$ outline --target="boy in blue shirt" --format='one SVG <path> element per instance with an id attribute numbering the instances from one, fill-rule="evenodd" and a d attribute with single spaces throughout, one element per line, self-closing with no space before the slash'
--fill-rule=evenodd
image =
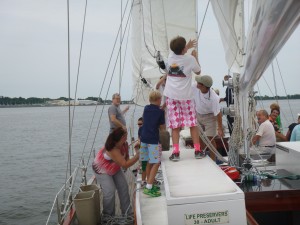
<path id="1" fill-rule="evenodd" d="M 140 137 L 141 141 L 140 154 L 140 161 L 148 161 L 146 169 L 147 179 L 147 184 L 143 191 L 143 193 L 148 195 L 152 197 L 157 197 L 161 195 L 159 188 L 153 185 L 153 183 L 161 161 L 161 146 L 159 142 L 159 130 L 165 130 L 165 122 L 164 111 L 160 108 L 162 97 L 159 91 L 152 91 L 149 95 L 149 99 L 150 105 L 145 106 L 143 114 L 143 127 L 141 131 L 141 135 Z"/>

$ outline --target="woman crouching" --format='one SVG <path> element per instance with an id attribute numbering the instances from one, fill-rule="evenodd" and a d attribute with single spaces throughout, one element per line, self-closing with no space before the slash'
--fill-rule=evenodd
<path id="1" fill-rule="evenodd" d="M 128 152 L 128 146 L 126 149 L 127 133 L 122 127 L 119 127 L 114 130 L 108 137 L 105 144 L 105 147 L 101 148 L 96 156 L 92 165 L 94 171 L 96 176 L 97 181 L 100 185 L 103 193 L 103 216 L 115 216 L 115 191 L 117 190 L 119 196 L 122 214 L 125 215 L 132 214 L 132 208 L 130 204 L 130 198 L 128 190 L 128 185 L 126 181 L 125 176 L 121 168 L 126 169 L 135 164 L 139 159 L 139 151 L 135 152 L 137 153 L 133 158 L 129 159 L 126 156 Z"/>

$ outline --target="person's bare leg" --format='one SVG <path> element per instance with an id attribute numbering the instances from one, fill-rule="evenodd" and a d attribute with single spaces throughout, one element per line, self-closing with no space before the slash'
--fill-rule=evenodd
<path id="1" fill-rule="evenodd" d="M 149 177 L 147 180 L 147 184 L 153 184 L 153 183 L 155 179 L 155 177 L 157 173 L 158 169 L 160 165 L 160 163 L 155 163 L 157 164 L 151 164 L 151 168 L 150 172 Z M 148 164 L 150 164 L 149 162 Z"/>
<path id="2" fill-rule="evenodd" d="M 201 137 L 199 137 L 199 140 L 201 148 L 203 151 L 205 150 L 206 146 Z"/>
<path id="3" fill-rule="evenodd" d="M 180 128 L 174 128 L 176 129 L 172 129 L 172 138 L 173 146 L 175 144 L 179 144 L 179 136 Z"/>
<path id="4" fill-rule="evenodd" d="M 194 146 L 196 151 L 199 151 L 200 149 L 201 143 L 200 145 L 199 138 L 199 134 L 198 127 L 196 126 L 192 127 L 190 127 L 190 131 Z M 199 144 L 199 149 L 196 149 L 197 144 Z"/>
<path id="5" fill-rule="evenodd" d="M 146 169 L 146 173 L 147 183 L 149 183 L 150 175 L 152 168 L 153 164 L 150 164 L 148 161 Z"/>

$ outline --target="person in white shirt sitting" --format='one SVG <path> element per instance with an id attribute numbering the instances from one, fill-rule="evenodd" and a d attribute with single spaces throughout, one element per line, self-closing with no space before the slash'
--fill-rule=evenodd
<path id="1" fill-rule="evenodd" d="M 265 110 L 261 110 L 257 112 L 257 117 L 259 125 L 259 126 L 258 130 L 256 134 L 252 139 L 252 144 L 257 146 L 258 148 L 257 153 L 261 155 L 267 156 L 263 158 L 267 158 L 271 157 L 271 155 L 275 153 L 275 148 L 276 140 L 275 131 L 273 125 L 269 120 L 269 116 L 267 111 Z"/>

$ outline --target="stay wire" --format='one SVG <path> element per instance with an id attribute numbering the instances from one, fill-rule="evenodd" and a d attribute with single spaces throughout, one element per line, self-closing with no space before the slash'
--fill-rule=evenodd
<path id="1" fill-rule="evenodd" d="M 82 52 L 84 36 L 85 26 L 86 18 L 87 4 L 87 0 L 86 0 L 85 4 L 84 17 L 82 31 L 80 49 L 79 54 L 79 58 L 77 72 L 77 76 L 75 90 L 74 104 L 72 114 L 72 121 L 70 127 L 70 140 L 68 141 L 72 142 L 72 134 L 74 122 L 75 112 L 75 103 L 77 96 L 78 84 L 80 69 Z M 69 32 L 69 0 L 68 2 L 68 34 Z M 71 153 L 69 153 L 70 156 L 70 162 L 69 161 L 69 156 L 67 165 L 70 163 L 70 174 L 71 172 Z M 65 179 L 65 183 L 66 185 L 67 177 L 67 173 Z M 69 34 L 68 35 L 68 42 L 70 41 Z M 69 58 L 69 69 L 70 67 L 70 56 Z M 69 70 L 69 80 L 70 78 L 70 68 Z M 69 57 L 70 55 L 70 48 L 69 50 Z M 69 120 L 71 116 L 69 113 Z M 71 145 L 70 148 L 69 152 L 71 151 Z M 69 96 L 69 102 L 70 100 L 70 94 Z M 69 106 L 70 108 L 70 103 Z M 65 192 L 64 195 L 65 196 Z M 65 197 L 63 198 L 65 199 Z M 71 177 L 71 174 L 70 175 Z M 65 189 L 66 191 L 66 188 Z"/>
<path id="2" fill-rule="evenodd" d="M 100 118 L 98 122 L 96 130 L 90 152 L 87 163 L 88 166 L 90 161 L 91 155 L 95 142 L 96 138 L 99 128 L 101 120 L 103 113 L 104 107 L 103 105 Z M 130 19 L 133 6 L 133 2 L 132 2 L 129 14 L 127 20 L 124 33 L 126 32 L 129 20 Z M 110 81 L 108 86 L 109 87 L 111 86 L 113 75 L 117 64 L 117 60 L 116 60 L 114 65 Z M 120 54 L 120 51 L 121 47 L 119 47 L 118 53 L 116 57 L 118 58 Z M 108 94 L 109 90 L 110 89 L 108 88 L 106 94 L 105 99 L 107 99 Z M 103 81 L 101 91 L 99 95 L 99 98 L 103 89 L 104 82 Z M 122 44 L 124 39 L 124 35 L 121 37 L 123 37 L 121 43 Z"/>
<path id="3" fill-rule="evenodd" d="M 274 95 L 277 105 L 278 103 L 278 95 L 276 81 L 274 67 L 273 62 L 271 63 L 273 78 L 275 93 L 275 97 Z"/>
<path id="4" fill-rule="evenodd" d="M 149 54 L 154 58 L 155 58 L 155 53 L 157 52 L 152 53 L 149 48 L 149 47 L 146 42 L 145 35 L 145 24 L 143 5 L 143 0 L 141 0 L 141 5 L 142 19 L 143 27 L 142 25 L 143 29 L 143 38 L 145 46 Z"/>
<path id="5" fill-rule="evenodd" d="M 87 4 L 87 0 L 86 0 L 85 4 L 84 17 L 82 29 L 81 41 L 80 46 L 79 57 L 78 61 L 77 76 L 75 90 L 74 104 L 73 108 L 72 123 L 71 131 L 71 135 L 72 137 L 73 124 L 74 126 L 75 110 L 76 106 L 75 102 L 77 98 L 78 85 L 79 79 L 80 70 L 82 54 L 83 45 L 85 29 L 86 20 Z"/>
<path id="6" fill-rule="evenodd" d="M 271 63 L 272 67 L 273 78 L 275 93 L 275 99 L 277 104 L 279 104 L 278 98 L 277 85 L 275 76 L 274 65 L 272 61 L 272 65 Z M 287 118 L 285 114 L 280 114 L 283 115 L 284 118 L 287 122 Z M 280 129 L 282 129 L 282 125 L 281 123 Z"/>
<path id="7" fill-rule="evenodd" d="M 64 201 L 66 202 L 65 196 L 66 198 L 67 183 L 66 185 L 68 174 L 68 168 L 71 176 L 72 172 L 71 171 L 71 119 L 70 100 L 70 19 L 69 4 L 69 0 L 67 0 L 67 38 L 68 46 L 67 50 L 68 54 L 68 88 L 69 104 L 68 108 L 69 122 L 69 144 L 68 155 L 66 172 L 65 177 L 65 186 L 63 196 Z M 71 180 L 70 183 L 71 185 Z"/>
<path id="8" fill-rule="evenodd" d="M 127 38 L 125 50 L 123 59 L 123 63 L 122 70 L 120 78 L 120 83 L 122 84 L 123 77 L 124 75 L 125 61 L 126 61 L 127 49 L 129 40 L 129 36 L 131 27 L 131 23 L 129 23 L 128 33 L 127 34 Z M 120 90 L 122 86 L 121 84 L 120 88 Z M 131 16 L 130 19 L 131 21 Z"/>
<path id="9" fill-rule="evenodd" d="M 103 87 L 108 74 L 108 72 L 112 59 L 112 58 L 116 45 L 120 31 L 120 29 L 121 25 L 120 25 L 116 36 L 111 54 L 109 60 L 107 68 L 105 73 L 104 78 L 102 85 L 100 89 L 100 92 L 98 97 L 98 101 L 100 101 L 101 97 L 100 97 L 103 90 Z M 97 111 L 98 105 L 96 105 L 93 114 L 89 129 L 87 135 L 84 146 L 82 151 L 80 163 L 81 161 L 84 157 L 83 157 L 87 144 L 91 131 L 92 127 L 95 117 Z M 89 160 L 94 146 L 95 140 L 96 139 L 94 138 L 89 156 Z M 122 17 L 124 20 L 125 13 L 129 0 L 128 0 L 125 7 L 123 17 Z M 102 110 L 99 121 L 101 119 L 103 114 L 104 106 L 103 104 L 102 106 Z M 131 12 L 133 3 L 131 6 L 130 12 Z M 95 135 L 96 138 L 97 130 L 98 132 L 98 127 Z M 86 165 L 88 165 L 88 161 Z M 99 127 L 99 125 L 100 121 L 98 124 Z M 126 32 L 126 31 L 127 30 L 123 31 Z M 130 16 L 130 13 L 129 14 Z M 117 60 L 116 61 L 117 63 Z M 116 66 L 116 63 L 115 64 Z"/>
<path id="10" fill-rule="evenodd" d="M 276 58 L 276 61 L 278 69 L 280 76 L 283 86 L 285 93 L 287 98 L 290 111 L 292 118 L 294 114 L 293 114 L 291 106 L 289 97 L 288 96 L 288 95 L 285 85 L 281 71 L 277 58 L 276 56 L 275 60 Z"/>
<path id="11" fill-rule="evenodd" d="M 263 103 L 260 89 L 258 83 L 256 85 L 258 90 L 260 101 L 261 102 L 259 102 L 262 109 L 264 108 L 264 104 Z"/>
<path id="12" fill-rule="evenodd" d="M 202 21 L 198 34 L 197 42 L 198 42 L 202 29 L 206 16 L 208 9 L 210 1 L 211 0 L 208 0 L 206 8 Z"/>
<path id="13" fill-rule="evenodd" d="M 266 84 L 268 88 L 271 93 L 271 94 L 274 98 L 275 100 L 274 94 L 271 89 L 269 85 L 264 76 L 262 76 L 262 77 Z"/>
<path id="14" fill-rule="evenodd" d="M 153 28 L 152 13 L 152 4 L 151 3 L 152 1 L 151 0 L 149 1 L 150 5 L 150 14 L 151 26 L 151 30 L 152 40 L 153 46 L 155 50 L 156 53 L 157 51 L 154 41 Z"/>

